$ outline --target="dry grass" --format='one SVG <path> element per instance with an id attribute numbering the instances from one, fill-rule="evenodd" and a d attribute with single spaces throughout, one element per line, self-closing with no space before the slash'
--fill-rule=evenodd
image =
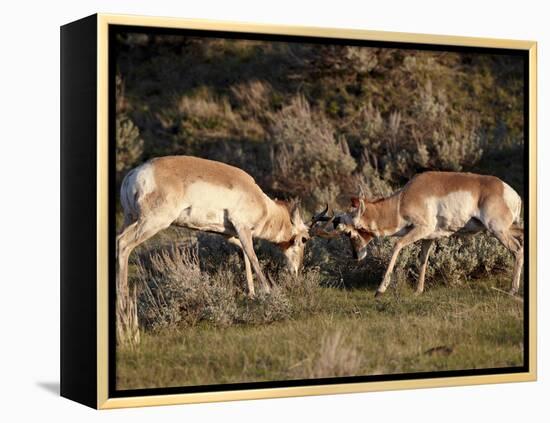
<path id="1" fill-rule="evenodd" d="M 117 382 L 120 389 L 296 379 L 345 375 L 365 375 L 518 366 L 523 361 L 523 305 L 508 296 L 492 290 L 491 286 L 505 286 L 507 282 L 496 279 L 489 279 L 454 288 L 439 287 L 433 288 L 420 297 L 415 297 L 410 289 L 403 287 L 388 292 L 386 297 L 375 302 L 369 289 L 346 290 L 335 288 L 322 288 L 317 295 L 321 305 L 318 311 L 269 324 L 237 324 L 224 327 L 208 324 L 167 328 L 156 332 L 144 331 L 141 346 L 134 350 L 120 348 L 117 352 Z"/>
<path id="2" fill-rule="evenodd" d="M 358 375 L 361 365 L 361 356 L 356 348 L 348 345 L 350 341 L 346 342 L 341 330 L 338 330 L 333 333 L 327 334 L 323 339 L 318 354 L 309 373 L 309 378 L 337 377 Z"/>
<path id="3" fill-rule="evenodd" d="M 199 246 L 189 239 L 172 250 L 157 244 L 170 240 L 167 234 L 152 240 L 153 250 L 141 248 L 137 265 L 135 255 L 132 275 L 141 287 L 139 311 L 143 328 L 141 345 L 135 350 L 117 349 L 117 382 L 121 389 L 295 379 L 512 366 L 521 365 L 523 357 L 523 303 L 492 288 L 505 289 L 509 287 L 510 271 L 498 273 L 494 267 L 489 277 L 482 268 L 476 279 L 459 276 L 453 282 L 443 279 L 440 270 L 432 270 L 426 293 L 419 297 L 413 295 L 417 247 L 404 249 L 403 262 L 399 262 L 395 283 L 382 299 L 374 300 L 373 293 L 380 280 L 392 244 L 383 242 L 372 245 L 368 263 L 357 264 L 348 259 L 347 245 L 340 240 L 328 242 L 317 240 L 308 246 L 305 269 L 297 279 L 281 271 L 270 249 L 262 243 L 257 245 L 263 268 L 274 276 L 278 284 L 272 295 L 249 299 L 244 294 L 244 273 L 239 252 L 215 235 L 201 235 Z M 467 254 L 469 249 L 460 244 L 448 245 L 449 257 L 444 250 L 435 252 L 435 264 L 447 262 L 449 274 L 478 267 L 482 260 L 478 258 L 474 267 L 465 265 L 487 248 L 483 238 L 468 260 L 453 254 Z"/>
<path id="4" fill-rule="evenodd" d="M 272 89 L 271 85 L 267 82 L 258 80 L 252 80 L 231 86 L 230 91 L 235 103 L 239 105 L 243 115 L 248 118 L 255 118 L 261 120 L 265 120 L 269 111 L 271 99 Z"/>

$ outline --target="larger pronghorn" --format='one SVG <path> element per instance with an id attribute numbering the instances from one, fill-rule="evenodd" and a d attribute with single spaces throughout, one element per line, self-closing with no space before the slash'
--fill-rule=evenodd
<path id="1" fill-rule="evenodd" d="M 348 213 L 341 214 L 330 219 L 337 232 L 346 234 L 350 239 L 355 257 L 359 260 L 365 257 L 367 244 L 374 237 L 393 236 L 398 238 L 384 276 L 376 292 L 376 296 L 383 294 L 389 285 L 396 260 L 402 248 L 417 241 L 422 241 L 420 260 L 420 269 L 416 292 L 423 293 L 427 262 L 435 239 L 456 234 L 473 234 L 485 229 L 497 238 L 515 257 L 512 284 L 510 292 L 514 294 L 519 291 L 521 269 L 523 264 L 523 230 L 519 223 L 522 203 L 519 195 L 507 184 L 496 177 L 468 173 L 446 172 L 426 172 L 416 176 L 401 189 L 389 197 L 372 202 L 365 199 L 352 199 L 353 209 Z M 318 227 L 315 232 L 322 236 L 334 235 Z"/>
<path id="2" fill-rule="evenodd" d="M 152 159 L 128 172 L 121 185 L 121 201 L 124 212 L 124 226 L 117 240 L 117 336 L 120 342 L 137 342 L 139 334 L 137 329 L 136 290 L 128 287 L 128 259 L 132 250 L 160 231 L 172 225 L 222 234 L 228 241 L 242 248 L 245 265 L 247 288 L 250 295 L 254 295 L 252 268 L 256 274 L 263 290 L 270 291 L 270 283 L 262 271 L 253 248 L 253 238 L 260 238 L 278 244 L 283 250 L 290 272 L 297 273 L 303 259 L 304 244 L 309 237 L 309 227 L 304 224 L 297 206 L 292 207 L 287 203 L 270 199 L 247 173 L 240 169 L 223 163 L 189 156 L 170 156 Z"/>

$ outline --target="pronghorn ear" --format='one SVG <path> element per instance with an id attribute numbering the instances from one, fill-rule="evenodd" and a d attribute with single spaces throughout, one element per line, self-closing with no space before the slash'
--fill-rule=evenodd
<path id="1" fill-rule="evenodd" d="M 352 207 L 358 209 L 358 214 L 361 215 L 364 213 L 368 200 L 365 198 L 356 197 L 352 197 L 351 199 L 351 203 Z"/>
<path id="2" fill-rule="evenodd" d="M 277 244 L 281 250 L 285 251 L 293 245 L 295 241 L 295 237 L 292 237 L 289 241 L 281 242 Z"/>
<path id="3" fill-rule="evenodd" d="M 359 229 L 357 232 L 365 242 L 366 240 L 367 244 L 369 242 L 374 238 L 374 235 L 371 233 L 367 231 Z"/>
<path id="4" fill-rule="evenodd" d="M 364 199 L 360 199 L 358 209 L 358 216 L 362 216 L 364 213 L 366 209 L 366 207 L 367 201 Z"/>
<path id="5" fill-rule="evenodd" d="M 302 221 L 300 213 L 299 204 L 298 200 L 293 200 L 291 203 L 290 212 L 291 222 L 295 224 L 296 223 L 298 223 Z"/>

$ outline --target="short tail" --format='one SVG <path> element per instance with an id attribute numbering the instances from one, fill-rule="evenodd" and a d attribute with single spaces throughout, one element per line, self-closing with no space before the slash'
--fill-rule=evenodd
<path id="1" fill-rule="evenodd" d="M 136 192 L 133 186 L 135 182 L 135 178 L 138 168 L 134 168 L 127 173 L 123 179 L 120 190 L 120 200 L 124 215 L 126 220 L 130 221 L 135 220 L 134 217 L 137 206 Z"/>
<path id="2" fill-rule="evenodd" d="M 513 223 L 509 230 L 510 234 L 515 238 L 519 240 L 523 246 L 524 240 L 524 231 L 523 226 L 519 223 Z"/>

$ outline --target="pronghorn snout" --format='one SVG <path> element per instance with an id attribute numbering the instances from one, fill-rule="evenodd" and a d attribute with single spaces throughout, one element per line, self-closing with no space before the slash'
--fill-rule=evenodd
<path id="1" fill-rule="evenodd" d="M 342 232 L 346 232 L 346 228 L 350 225 L 352 225 L 352 223 L 351 218 L 347 216 L 349 215 L 343 214 L 344 215 L 340 214 L 342 215 L 335 216 L 332 222 L 333 224 L 333 228 Z"/>
<path id="2" fill-rule="evenodd" d="M 354 248 L 353 251 L 354 259 L 358 261 L 362 261 L 366 256 L 367 255 L 367 251 L 366 246 L 362 248 L 361 248 L 358 253 Z"/>
<path id="3" fill-rule="evenodd" d="M 286 256 L 287 268 L 292 275 L 297 276 L 302 265 L 303 261 L 304 247 L 304 243 L 298 242 L 293 245 L 284 251 L 285 258 Z"/>

